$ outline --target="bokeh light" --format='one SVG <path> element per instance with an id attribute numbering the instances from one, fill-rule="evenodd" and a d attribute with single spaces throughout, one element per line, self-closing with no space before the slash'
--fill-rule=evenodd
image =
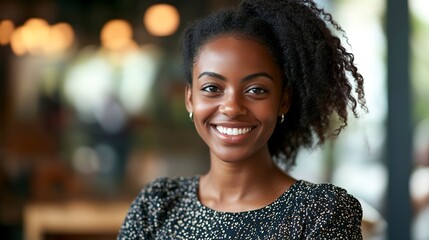
<path id="1" fill-rule="evenodd" d="M 12 34 L 15 29 L 14 23 L 10 20 L 2 20 L 4 21 L 0 21 L 0 45 L 5 45 L 9 44 L 10 40 Z"/>
<path id="2" fill-rule="evenodd" d="M 100 39 L 101 37 L 101 42 L 103 47 L 109 50 L 119 50 L 124 49 L 130 47 L 134 45 L 132 40 L 133 32 L 131 25 L 127 21 L 118 19 L 108 21 L 102 28 Z"/>
<path id="3" fill-rule="evenodd" d="M 24 28 L 22 27 L 18 27 L 13 33 L 11 37 L 11 41 L 10 42 L 11 48 L 15 55 L 19 56 L 23 55 L 28 52 L 27 51 L 26 46 L 24 40 L 24 36 L 23 31 L 24 33 Z"/>
<path id="4" fill-rule="evenodd" d="M 167 4 L 157 4 L 148 8 L 144 15 L 144 23 L 146 28 L 149 33 L 155 36 L 167 36 L 171 35 L 176 32 L 180 22 L 180 16 L 178 10 L 174 6 Z"/>
<path id="5" fill-rule="evenodd" d="M 82 147 L 77 148 L 73 155 L 72 164 L 75 170 L 80 173 L 85 174 L 89 174 L 96 173 L 100 168 L 100 160 L 95 150 L 89 147 L 85 146 L 80 146 Z"/>
<path id="6" fill-rule="evenodd" d="M 50 28 L 49 37 L 49 44 L 45 45 L 45 52 L 48 54 L 53 54 L 60 53 L 68 49 L 73 45 L 74 39 L 74 33 L 73 29 L 70 24 L 66 23 L 57 23 Z"/>
<path id="7" fill-rule="evenodd" d="M 112 67 L 107 60 L 97 55 L 94 55 L 87 58 L 81 59 L 74 66 L 70 67 L 69 71 L 65 79 L 64 87 L 66 98 L 76 109 L 80 119 L 85 122 L 95 122 L 96 118 L 95 113 L 97 109 L 103 106 L 110 95 L 112 94 L 114 87 L 112 78 L 114 76 Z"/>
<path id="8" fill-rule="evenodd" d="M 44 53 L 45 45 L 49 43 L 49 37 L 50 27 L 47 21 L 43 19 L 35 18 L 31 18 L 24 24 L 23 29 L 21 33 L 22 40 L 25 46 L 27 51 L 32 54 L 39 54 Z"/>
<path id="9" fill-rule="evenodd" d="M 12 33 L 10 42 L 12 50 L 16 55 L 20 56 L 29 53 L 35 55 L 49 55 L 62 53 L 73 45 L 74 39 L 74 31 L 70 24 L 66 23 L 58 23 L 50 26 L 46 20 L 38 18 L 32 18 L 27 20 L 24 25 L 19 27 Z"/>

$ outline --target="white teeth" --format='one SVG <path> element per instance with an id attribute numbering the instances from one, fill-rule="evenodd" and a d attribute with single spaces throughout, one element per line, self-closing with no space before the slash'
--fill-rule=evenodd
<path id="1" fill-rule="evenodd" d="M 243 128 L 229 128 L 220 126 L 216 126 L 216 129 L 220 132 L 227 135 L 238 135 L 245 134 L 251 131 L 252 129 L 251 127 Z"/>

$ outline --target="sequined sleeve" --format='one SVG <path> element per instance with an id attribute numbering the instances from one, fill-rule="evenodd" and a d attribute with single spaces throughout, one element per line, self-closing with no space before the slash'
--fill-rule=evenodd
<path id="1" fill-rule="evenodd" d="M 166 213 L 171 202 L 175 200 L 175 191 L 171 190 L 177 188 L 172 182 L 165 178 L 159 178 L 149 184 L 143 189 L 132 203 L 119 232 L 117 239 L 123 240 L 140 239 L 154 239 L 154 234 L 161 223 L 163 217 Z"/>
<path id="2" fill-rule="evenodd" d="M 308 207 L 306 213 L 307 224 L 308 228 L 306 230 L 306 239 L 362 239 L 361 228 L 362 211 L 361 206 L 358 200 L 347 193 L 344 189 L 328 184 L 322 184 L 314 189 L 314 195 L 309 200 Z"/>
<path id="3" fill-rule="evenodd" d="M 140 193 L 132 203 L 129 209 L 125 219 L 122 225 L 119 233 L 117 239 L 123 240 L 140 239 L 150 239 L 148 231 L 144 231 L 145 226 L 149 227 L 147 211 L 144 203 L 146 196 L 144 189 Z"/>

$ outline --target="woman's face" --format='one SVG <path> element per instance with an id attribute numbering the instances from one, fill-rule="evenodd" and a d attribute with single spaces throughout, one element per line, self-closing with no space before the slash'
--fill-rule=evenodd
<path id="1" fill-rule="evenodd" d="M 282 74 L 278 65 L 269 52 L 267 47 L 255 41 L 231 36 L 222 36 L 210 41 L 203 46 L 193 66 L 192 79 L 192 86 L 188 86 L 186 90 L 186 104 L 188 112 L 193 112 L 194 123 L 197 131 L 210 149 L 212 156 L 227 162 L 248 159 L 262 152 L 268 152 L 267 142 L 272 134 L 280 116 L 286 112 L 289 106 L 289 92 L 282 89 Z"/>

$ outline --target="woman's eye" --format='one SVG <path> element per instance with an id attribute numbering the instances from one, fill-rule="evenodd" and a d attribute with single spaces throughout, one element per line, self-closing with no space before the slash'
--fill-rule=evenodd
<path id="1" fill-rule="evenodd" d="M 268 90 L 262 88 L 256 87 L 257 88 L 252 88 L 247 91 L 248 93 L 257 94 L 263 94 L 269 91 L 266 91 Z"/>
<path id="2" fill-rule="evenodd" d="M 214 93 L 219 92 L 219 88 L 216 86 L 214 86 L 210 85 L 212 86 L 207 86 L 202 88 L 203 91 L 210 93 Z"/>

